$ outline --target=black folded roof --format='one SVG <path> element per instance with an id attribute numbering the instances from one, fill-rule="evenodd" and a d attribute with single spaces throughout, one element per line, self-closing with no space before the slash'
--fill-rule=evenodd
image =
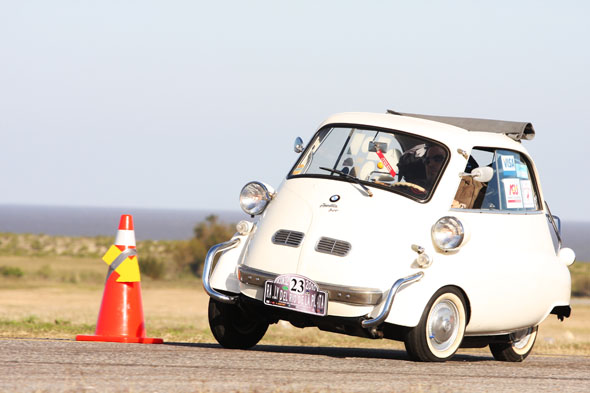
<path id="1" fill-rule="evenodd" d="M 387 109 L 387 113 L 394 115 L 413 117 L 425 119 L 439 122 L 455 126 L 471 131 L 480 131 L 504 134 L 517 141 L 526 140 L 533 140 L 535 133 L 532 123 L 527 122 L 520 122 L 497 120 L 471 118 L 455 117 L 437 116 L 418 114 L 406 113 L 402 113 Z"/>

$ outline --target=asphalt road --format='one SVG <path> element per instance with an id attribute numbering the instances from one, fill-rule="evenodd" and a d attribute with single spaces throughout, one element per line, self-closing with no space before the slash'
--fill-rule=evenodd
<path id="1" fill-rule="evenodd" d="M 405 352 L 376 349 L 325 348 L 278 346 L 258 346 L 249 351 L 227 350 L 213 344 L 170 343 L 154 345 L 76 342 L 64 340 L 0 339 L 0 392 L 7 392 L 278 392 L 537 392 L 590 392 L 590 357 L 556 356 L 531 356 L 522 363 L 509 363 L 497 362 L 483 351 L 481 355 L 458 355 L 451 361 L 444 363 L 419 363 L 408 361 Z"/>

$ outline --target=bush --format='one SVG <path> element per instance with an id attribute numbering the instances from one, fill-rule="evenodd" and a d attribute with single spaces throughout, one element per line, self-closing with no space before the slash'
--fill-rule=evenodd
<path id="1" fill-rule="evenodd" d="M 140 269 L 141 273 L 145 275 L 154 279 L 160 279 L 164 278 L 166 271 L 166 264 L 154 256 L 149 255 L 140 259 L 139 258 Z"/>
<path id="2" fill-rule="evenodd" d="M 578 275 L 572 277 L 572 295 L 580 297 L 590 297 L 590 277 L 586 275 Z"/>
<path id="3" fill-rule="evenodd" d="M 7 266 L 3 266 L 1 267 L 0 268 L 0 274 L 5 277 L 11 277 L 18 278 L 23 277 L 24 273 L 21 269 L 17 267 Z"/>
<path id="4" fill-rule="evenodd" d="M 575 262 L 570 268 L 571 275 L 572 279 L 572 295 L 581 297 L 586 296 L 590 296 L 590 263 L 580 262 Z"/>
<path id="5" fill-rule="evenodd" d="M 50 278 L 53 274 L 53 271 L 50 265 L 46 264 L 47 265 L 43 265 L 37 272 L 37 275 L 42 278 L 46 279 Z"/>
<path id="6" fill-rule="evenodd" d="M 174 251 L 174 260 L 180 273 L 189 271 L 193 274 L 199 277 L 202 275 L 203 266 L 206 255 L 209 249 L 216 244 L 229 240 L 235 232 L 235 225 L 231 224 L 223 224 L 218 222 L 218 218 L 214 215 L 209 215 L 205 220 L 197 225 L 194 230 L 195 235 L 191 240 L 179 243 Z"/>

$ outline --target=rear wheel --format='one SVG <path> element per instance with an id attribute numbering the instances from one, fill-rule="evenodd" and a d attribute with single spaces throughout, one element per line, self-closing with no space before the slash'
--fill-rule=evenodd
<path id="1" fill-rule="evenodd" d="M 406 349 L 410 358 L 419 361 L 445 361 L 451 358 L 459 348 L 464 336 L 466 321 L 465 301 L 461 291 L 453 287 L 446 287 L 436 292 L 425 309 L 419 324 L 408 332 L 405 342 Z"/>
<path id="2" fill-rule="evenodd" d="M 489 345 L 494 358 L 499 361 L 520 362 L 524 360 L 531 352 L 537 337 L 538 326 L 513 332 L 509 336 L 509 342 L 503 343 L 493 343 Z"/>
<path id="3" fill-rule="evenodd" d="M 266 321 L 260 319 L 254 314 L 250 314 L 236 304 L 228 304 L 220 302 L 210 298 L 209 302 L 208 315 L 210 328 L 215 338 L 219 344 L 226 348 L 237 349 L 247 349 L 252 347 L 260 341 L 266 332 L 269 325 Z"/>

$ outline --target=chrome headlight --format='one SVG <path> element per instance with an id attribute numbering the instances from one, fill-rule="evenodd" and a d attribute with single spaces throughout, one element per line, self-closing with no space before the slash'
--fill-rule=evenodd
<path id="1" fill-rule="evenodd" d="M 263 183 L 254 181 L 246 184 L 242 189 L 240 195 L 240 205 L 244 212 L 252 216 L 261 214 L 263 212 L 274 195 L 274 191 L 272 187 L 268 186 Z"/>
<path id="2" fill-rule="evenodd" d="M 465 235 L 464 228 L 460 220 L 455 217 L 447 216 L 439 219 L 433 226 L 431 232 L 432 239 L 435 245 L 440 249 L 444 251 L 451 251 L 457 249 L 463 242 Z"/>

